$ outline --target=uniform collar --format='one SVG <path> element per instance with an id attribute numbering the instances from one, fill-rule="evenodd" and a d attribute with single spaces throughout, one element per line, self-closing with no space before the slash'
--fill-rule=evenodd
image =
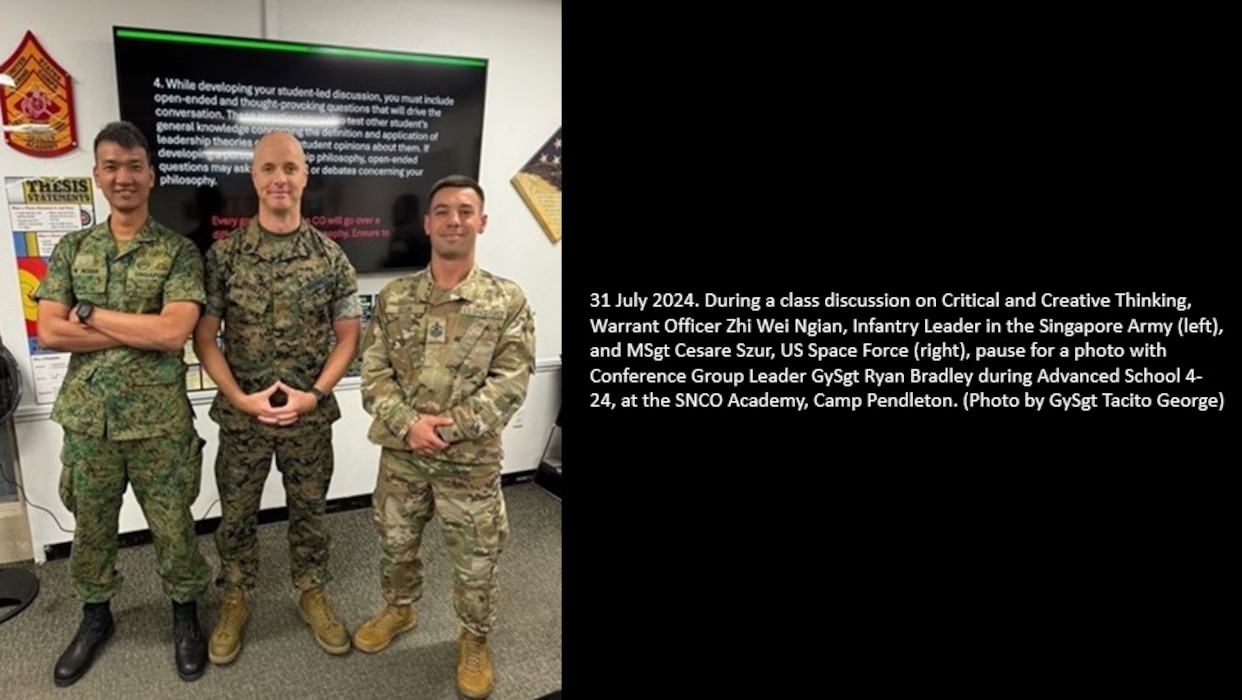
<path id="1" fill-rule="evenodd" d="M 465 278 L 453 288 L 444 291 L 446 300 L 453 301 L 459 300 L 472 301 L 481 296 L 483 285 L 479 267 L 476 263 Z M 418 296 L 424 301 L 429 301 L 435 285 L 429 265 L 425 270 Z"/>
<path id="2" fill-rule="evenodd" d="M 160 236 L 161 228 L 152 216 L 148 216 L 142 226 L 131 240 L 122 255 L 133 249 L 136 244 L 145 243 L 157 240 Z M 110 243 L 114 240 L 111 228 L 111 215 L 91 233 L 106 240 Z"/>
<path id="3" fill-rule="evenodd" d="M 251 218 L 243 234 L 240 248 L 241 252 L 252 255 L 265 260 L 287 260 L 302 257 L 308 257 L 314 252 L 311 245 L 310 227 L 304 217 L 300 222 L 297 230 L 287 235 L 293 237 L 286 245 L 276 246 L 263 246 L 264 233 L 258 222 L 258 216 Z"/>

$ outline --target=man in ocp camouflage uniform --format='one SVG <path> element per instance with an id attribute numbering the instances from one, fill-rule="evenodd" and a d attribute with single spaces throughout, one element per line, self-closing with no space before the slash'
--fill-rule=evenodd
<path id="1" fill-rule="evenodd" d="M 206 305 L 194 335 L 198 358 L 219 389 L 210 413 L 221 429 L 215 471 L 223 515 L 215 540 L 222 564 L 216 583 L 223 589 L 221 609 L 209 643 L 209 659 L 216 664 L 230 664 L 241 651 L 243 630 L 249 615 L 245 593 L 254 588 L 260 566 L 256 528 L 263 487 L 273 460 L 282 475 L 288 513 L 289 562 L 293 584 L 301 593 L 298 610 L 320 647 L 331 654 L 344 654 L 350 650 L 350 635 L 332 610 L 323 587 L 332 580 L 328 567 L 330 537 L 323 517 L 334 464 L 332 425 L 342 415 L 332 390 L 356 357 L 362 319 L 355 270 L 339 246 L 301 218 L 301 197 L 309 176 L 305 156 L 296 137 L 275 131 L 260 139 L 253 150 L 252 177 L 259 199 L 258 216 L 209 248 L 206 264 Z M 223 352 L 215 342 L 223 321 Z"/>
<path id="2" fill-rule="evenodd" d="M 53 669 L 57 686 L 72 685 L 85 674 L 115 629 L 109 602 L 120 589 L 123 577 L 116 569 L 118 519 L 124 492 L 131 485 L 151 531 L 164 592 L 172 599 L 176 667 L 183 680 L 196 680 L 205 669 L 206 643 L 198 622 L 197 602 L 210 582 L 210 569 L 198 550 L 190 507 L 199 494 L 203 444 L 195 430 L 185 386 L 184 346 L 197 320 L 204 297 L 202 258 L 192 241 L 149 218 L 149 196 L 155 180 L 145 136 L 131 123 L 114 121 L 95 137 L 94 180 L 110 204 L 111 214 L 104 223 L 64 236 L 54 248 L 46 277 L 33 296 L 38 300 L 38 341 L 43 348 L 71 353 L 69 366 L 50 416 L 64 427 L 60 498 L 76 519 L 69 569 L 73 593 L 85 603 L 78 632 Z"/>
<path id="3" fill-rule="evenodd" d="M 454 606 L 461 625 L 458 643 L 457 687 L 468 698 L 486 698 L 494 685 L 486 638 L 496 619 L 498 559 L 509 531 L 501 484 L 502 430 L 524 401 L 533 370 L 534 324 L 531 308 L 518 285 L 475 266 L 475 243 L 487 224 L 482 188 L 471 177 L 449 176 L 432 186 L 424 227 L 433 249 L 429 268 L 391 282 L 380 292 L 363 345 L 362 391 L 364 407 L 374 418 L 367 437 L 382 448 L 373 508 L 381 547 L 381 589 L 387 606 L 357 630 L 353 645 L 364 652 L 380 652 L 399 634 L 416 627 L 414 604 L 423 595 L 423 564 L 419 555 L 422 533 L 433 515 L 438 517 L 455 573 Z"/>

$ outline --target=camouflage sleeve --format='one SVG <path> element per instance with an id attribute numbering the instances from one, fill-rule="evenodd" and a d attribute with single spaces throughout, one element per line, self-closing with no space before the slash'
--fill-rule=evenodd
<path id="1" fill-rule="evenodd" d="M 205 300 L 203 264 L 201 255 L 193 242 L 186 238 L 177 245 L 176 255 L 164 287 L 163 304 L 178 301 L 190 301 L 202 304 Z"/>
<path id="2" fill-rule="evenodd" d="M 227 243 L 227 239 L 221 239 L 213 244 L 208 251 L 205 264 L 205 301 L 202 315 L 223 318 L 224 314 L 226 289 L 225 282 L 227 273 L 223 261 L 222 249 Z"/>
<path id="3" fill-rule="evenodd" d="M 361 372 L 361 390 L 364 410 L 384 423 L 393 435 L 403 439 L 409 428 L 419 417 L 416 411 L 405 403 L 403 392 L 396 380 L 390 357 L 390 343 L 386 328 L 386 300 L 382 290 L 376 299 L 372 320 L 360 344 L 362 361 Z"/>
<path id="4" fill-rule="evenodd" d="M 66 236 L 61 239 L 53 249 L 44 279 L 32 295 L 33 300 L 45 300 L 52 301 L 71 307 L 76 303 L 76 297 L 73 291 L 72 276 L 72 259 L 77 248 L 76 239 Z"/>
<path id="5" fill-rule="evenodd" d="M 342 250 L 338 248 L 334 261 L 334 268 L 336 272 L 336 282 L 333 303 L 333 321 L 355 318 L 360 318 L 362 314 L 361 302 L 358 297 L 358 291 L 356 271 Z"/>
<path id="6" fill-rule="evenodd" d="M 476 439 L 505 426 L 524 402 L 534 367 L 534 348 L 535 338 L 533 312 L 524 296 L 519 293 L 515 299 L 515 311 L 508 319 L 503 329 L 484 385 L 460 404 L 449 409 L 446 414 L 454 423 L 437 429 L 442 438 L 450 443 Z"/>

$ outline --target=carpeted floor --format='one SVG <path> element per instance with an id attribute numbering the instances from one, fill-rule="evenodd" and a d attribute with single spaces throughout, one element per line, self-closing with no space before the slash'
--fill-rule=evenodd
<path id="1" fill-rule="evenodd" d="M 297 595 L 289 579 L 285 522 L 259 526 L 262 567 L 260 587 L 250 598 L 251 612 L 243 650 L 237 661 L 226 667 L 210 666 L 198 682 L 181 682 L 174 668 L 170 603 L 161 592 L 151 545 L 122 548 L 117 563 L 126 578 L 124 588 L 112 603 L 118 631 L 85 677 L 69 689 L 53 686 L 52 665 L 74 635 L 82 610 L 68 588 L 68 559 L 51 560 L 42 566 L 11 565 L 35 570 L 41 582 L 40 595 L 27 610 L 0 626 L 0 697 L 7 699 L 69 698 L 357 698 L 456 698 L 455 676 L 457 624 L 451 601 L 452 573 L 437 524 L 430 524 L 423 542 L 427 573 L 424 599 L 418 604 L 419 626 L 376 655 L 355 651 L 337 658 L 321 651 L 296 613 Z M 504 487 L 511 523 L 510 542 L 501 559 L 501 600 L 497 630 L 489 638 L 496 675 L 494 700 L 534 700 L 561 689 L 561 501 L 530 481 Z M 331 568 L 336 579 L 328 589 L 334 607 L 351 632 L 383 605 L 378 590 L 378 549 L 368 510 L 355 510 L 328 515 L 333 537 Z M 200 616 L 207 632 L 215 622 L 219 597 L 214 587 L 200 606 Z M 215 569 L 219 562 L 210 536 L 200 537 L 201 550 Z"/>

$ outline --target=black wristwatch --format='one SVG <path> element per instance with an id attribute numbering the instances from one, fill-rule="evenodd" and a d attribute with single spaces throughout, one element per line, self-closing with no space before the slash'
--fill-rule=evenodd
<path id="1" fill-rule="evenodd" d="M 95 307 L 90 302 L 79 302 L 76 309 L 76 315 L 81 323 L 85 324 L 93 312 Z"/>
<path id="2" fill-rule="evenodd" d="M 309 393 L 315 397 L 317 404 L 322 403 L 325 397 L 324 392 L 313 386 L 309 389 Z"/>

